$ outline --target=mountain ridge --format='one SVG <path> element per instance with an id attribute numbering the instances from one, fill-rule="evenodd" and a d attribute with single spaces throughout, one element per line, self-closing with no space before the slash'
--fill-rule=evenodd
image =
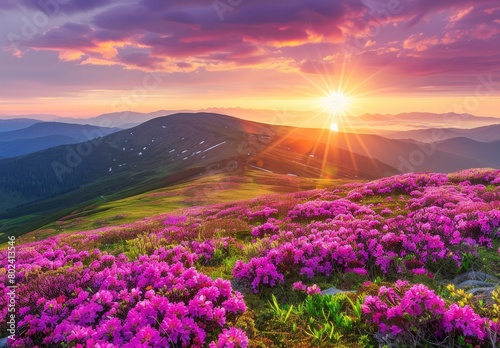
<path id="1" fill-rule="evenodd" d="M 57 135 L 62 135 L 71 137 L 82 141 L 92 139 L 96 137 L 107 135 L 120 130 L 119 128 L 113 128 L 99 127 L 87 124 L 85 125 L 74 124 L 59 122 L 39 122 L 24 128 L 10 131 L 0 132 L 0 141 L 8 141 L 33 138 L 44 136 Z"/>
<path id="2" fill-rule="evenodd" d="M 134 128 L 116 132 L 110 135 L 75 145 L 65 145 L 16 158 L 4 159 L 0 161 L 0 189 L 5 195 L 9 193 L 25 203 L 53 196 L 113 176 L 120 187 L 125 187 L 127 183 L 133 185 L 134 180 L 151 180 L 190 171 L 192 176 L 211 170 L 221 171 L 225 169 L 229 170 L 236 165 L 235 170 L 247 164 L 259 167 L 266 170 L 276 170 L 279 166 L 275 164 L 280 162 L 287 174 L 310 176 L 320 176 L 324 169 L 332 170 L 336 176 L 374 178 L 382 176 L 384 172 L 395 170 L 391 166 L 339 149 L 336 153 L 336 157 L 329 156 L 329 168 L 322 168 L 322 160 L 310 156 L 308 151 L 293 153 L 282 146 L 268 147 L 272 139 L 286 136 L 286 132 L 278 126 L 274 129 L 259 123 L 241 120 L 223 115 L 198 113 L 172 115 L 154 119 Z M 289 137 L 286 142 L 290 147 L 301 137 Z M 307 146 L 312 147 L 315 141 L 307 140 Z M 18 192 L 23 192 L 24 199 L 19 197 Z M 360 162 L 356 167 L 350 161 Z"/>
<path id="3" fill-rule="evenodd" d="M 437 142 L 458 137 L 463 137 L 482 142 L 492 142 L 500 140 L 500 123 L 498 124 L 493 124 L 470 129 L 452 128 L 430 128 L 419 130 L 414 130 L 395 132 L 386 134 L 385 136 L 392 139 L 413 139 L 422 142 Z"/>
<path id="4" fill-rule="evenodd" d="M 41 119 L 45 121 L 54 121 L 81 124 L 87 123 L 95 126 L 128 128 L 164 115 L 180 113 L 195 113 L 200 112 L 230 114 L 240 119 L 280 125 L 288 125 L 293 124 L 297 126 L 309 128 L 321 128 L 325 126 L 325 120 L 330 116 L 325 113 L 308 111 L 292 111 L 285 108 L 281 110 L 255 109 L 232 107 L 225 108 L 217 107 L 204 108 L 206 109 L 194 110 L 183 109 L 177 110 L 158 110 L 150 112 L 139 112 L 127 110 L 100 114 L 96 116 L 79 118 L 67 117 L 52 115 L 42 115 Z M 500 117 L 478 116 L 468 114 L 446 113 L 440 114 L 420 112 L 411 112 L 396 114 L 373 114 L 349 115 L 342 126 L 347 131 L 352 130 L 384 134 L 388 132 L 394 132 L 398 129 L 387 130 L 387 126 L 395 127 L 399 124 L 407 129 L 421 129 L 433 124 L 440 127 L 445 127 L 451 124 L 459 124 L 461 128 L 471 128 L 500 122 Z"/>

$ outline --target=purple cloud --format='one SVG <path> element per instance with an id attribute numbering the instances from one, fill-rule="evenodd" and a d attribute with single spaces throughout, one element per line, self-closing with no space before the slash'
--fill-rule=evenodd
<path id="1" fill-rule="evenodd" d="M 15 10 L 20 8 L 35 11 L 41 11 L 50 16 L 59 14 L 61 12 L 67 14 L 81 13 L 105 7 L 109 4 L 108 3 L 100 0 L 87 0 L 83 1 L 77 0 L 20 0 L 10 1 L 8 0 L 0 3 L 0 10 Z"/>
<path id="2" fill-rule="evenodd" d="M 381 72 L 379 84 L 384 84 L 390 75 L 392 84 L 410 90 L 421 85 L 447 85 L 466 82 L 457 80 L 457 76 L 499 71 L 500 59 L 497 49 L 500 45 L 500 6 L 497 0 L 476 0 L 471 6 L 471 0 L 349 0 L 343 1 L 321 0 L 244 0 L 225 13 L 222 21 L 210 0 L 166 0 L 84 1 L 71 0 L 62 6 L 59 22 L 49 26 L 25 43 L 26 48 L 41 51 L 49 50 L 58 52 L 60 59 L 78 64 L 117 65 L 130 69 L 154 70 L 185 73 L 196 71 L 222 71 L 236 69 L 272 69 L 285 73 L 296 72 L 307 74 L 335 74 L 345 52 L 349 51 L 358 71 L 369 76 Z M 34 1 L 20 0 L 16 4 L 12 1 L 0 3 L 0 11 L 14 11 L 18 6 L 33 11 L 40 8 Z"/>

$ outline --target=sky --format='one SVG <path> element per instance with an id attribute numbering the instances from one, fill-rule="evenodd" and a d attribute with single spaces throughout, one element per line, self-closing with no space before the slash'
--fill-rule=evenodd
<path id="1" fill-rule="evenodd" d="M 231 0 L 2 0 L 0 6 L 0 114 L 55 114 L 63 116 L 84 117 L 124 110 L 147 112 L 162 109 L 200 109 L 212 107 L 235 107 L 292 111 L 322 109 L 327 95 L 336 93 L 349 96 L 349 105 L 344 111 L 352 115 L 420 111 L 441 113 L 451 112 L 500 117 L 500 2 L 495 0 Z"/>

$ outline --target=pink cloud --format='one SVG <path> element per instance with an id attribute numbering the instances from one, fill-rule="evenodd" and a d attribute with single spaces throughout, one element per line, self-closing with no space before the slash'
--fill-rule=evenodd
<path id="1" fill-rule="evenodd" d="M 430 47 L 438 44 L 439 40 L 436 35 L 429 37 L 425 37 L 423 33 L 414 34 L 408 38 L 403 42 L 403 47 L 408 50 L 416 50 L 417 52 L 421 52 L 426 50 Z"/>

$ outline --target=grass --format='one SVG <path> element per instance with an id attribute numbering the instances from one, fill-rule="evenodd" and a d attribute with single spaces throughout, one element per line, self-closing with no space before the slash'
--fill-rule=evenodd
<path id="1" fill-rule="evenodd" d="M 500 253 L 496 251 L 500 250 L 500 240 L 496 239 L 493 242 L 493 248 L 491 249 L 480 248 L 478 258 L 473 263 L 471 267 L 474 269 L 481 269 L 485 272 L 498 278 L 500 278 Z"/>
<path id="2" fill-rule="evenodd" d="M 158 188 L 158 178 L 153 182 L 104 195 L 96 199 L 94 190 L 86 191 L 82 189 L 10 211 L 0 215 L 0 243 L 5 241 L 7 235 L 13 235 L 17 237 L 28 234 L 23 240 L 36 240 L 61 233 L 68 233 L 114 225 L 131 223 L 146 217 L 169 212 L 181 208 L 249 199 L 268 194 L 299 191 L 307 189 L 325 187 L 332 180 L 298 178 L 257 171 L 249 171 L 243 176 L 234 177 L 218 174 L 207 176 L 202 176 L 192 181 L 178 183 L 170 186 Z M 98 191 L 103 188 L 93 185 L 94 189 Z M 144 190 L 147 192 L 135 194 Z"/>

